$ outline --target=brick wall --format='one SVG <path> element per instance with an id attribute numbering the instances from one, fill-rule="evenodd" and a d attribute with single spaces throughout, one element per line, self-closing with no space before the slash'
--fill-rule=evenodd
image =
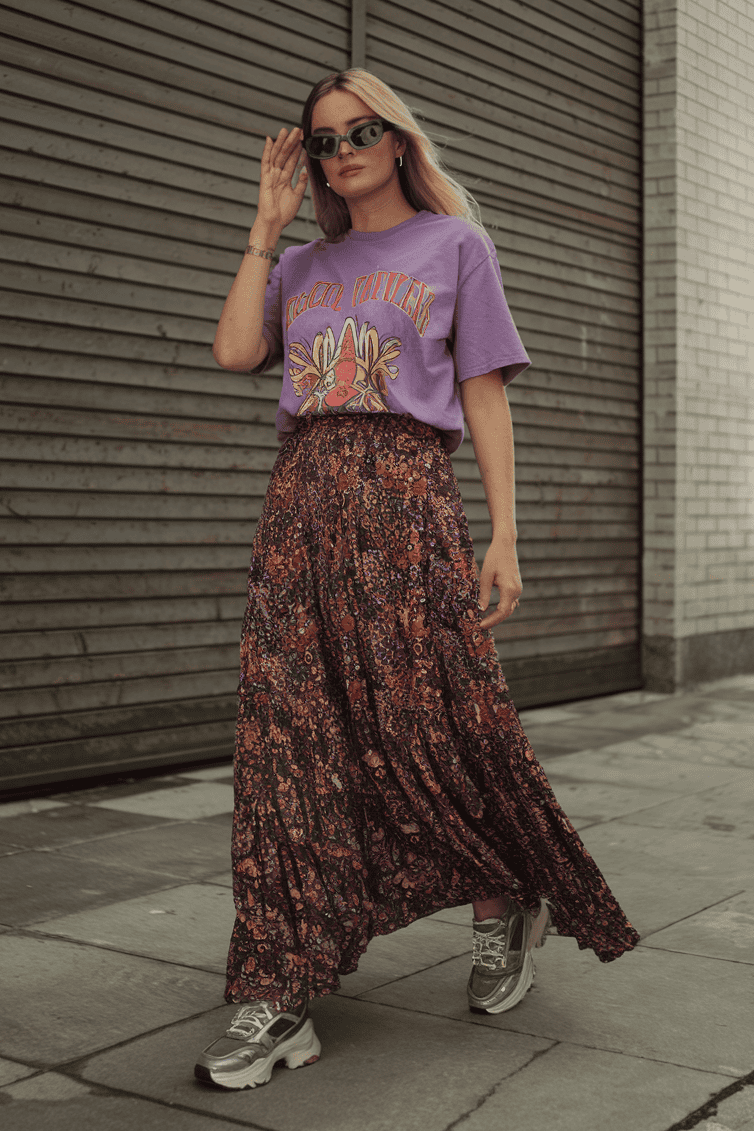
<path id="1" fill-rule="evenodd" d="M 645 128 L 645 365 L 644 672 L 648 687 L 664 690 L 754 669 L 754 8 L 749 0 L 645 0 L 644 124 Z"/>

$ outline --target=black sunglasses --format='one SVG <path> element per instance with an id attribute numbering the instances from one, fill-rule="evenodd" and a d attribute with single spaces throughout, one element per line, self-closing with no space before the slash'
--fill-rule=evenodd
<path id="1" fill-rule="evenodd" d="M 327 160 L 333 157 L 338 153 L 341 141 L 345 140 L 356 150 L 362 150 L 376 145 L 382 139 L 384 132 L 396 129 L 391 123 L 383 119 L 374 119 L 354 126 L 344 135 L 328 133 L 315 134 L 306 138 L 302 143 L 310 157 L 319 160 Z"/>

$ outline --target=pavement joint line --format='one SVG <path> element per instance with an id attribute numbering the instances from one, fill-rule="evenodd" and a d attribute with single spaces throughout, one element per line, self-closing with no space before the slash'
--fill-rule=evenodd
<path id="1" fill-rule="evenodd" d="M 135 864 L 103 859 L 90 860 L 76 856 L 65 856 L 65 849 L 75 847 L 71 845 L 63 845 L 46 848 L 34 848 L 30 850 L 40 853 L 56 852 L 68 859 L 82 863 L 88 863 L 107 868 L 118 869 L 122 871 L 129 871 L 147 876 L 159 876 L 173 880 L 178 880 L 183 885 L 203 882 L 202 878 L 194 878 L 176 873 L 164 871 L 159 871 Z M 212 874 L 217 874 L 217 869 L 212 868 Z M 85 844 L 94 842 L 83 841 Z M 230 863 L 228 869 L 230 873 Z"/>
<path id="2" fill-rule="evenodd" d="M 171 1110 L 199 1116 L 209 1119 L 217 1119 L 236 1126 L 254 1131 L 280 1131 L 279 1128 L 243 1120 L 228 1114 L 210 1111 L 202 1106 L 194 1107 L 181 1103 L 165 1101 L 156 1096 L 148 1095 L 112 1085 L 103 1085 L 77 1077 L 72 1072 L 61 1072 L 66 1075 L 94 1090 L 94 1094 L 127 1096 Z M 223 1089 L 217 1086 L 217 1093 L 223 1092 L 228 1095 L 239 1093 L 244 1089 Z M 273 1084 L 274 1076 L 268 1083 Z M 203 1085 L 196 1084 L 197 1089 Z M 253 1089 L 247 1089 L 252 1092 L 257 1089 Z M 55 1067 L 56 1072 L 61 1071 Z"/>
<path id="3" fill-rule="evenodd" d="M 722 958 L 718 956 L 708 955 L 701 955 L 694 952 L 678 950 L 669 947 L 665 948 L 655 946 L 645 948 L 663 953 L 683 955 L 684 957 L 699 958 L 708 961 L 713 961 L 721 963 L 729 963 L 739 965 L 750 966 L 754 965 L 754 962 L 741 959 L 729 958 Z M 642 941 L 637 946 L 643 946 Z"/>
<path id="4" fill-rule="evenodd" d="M 654 934 L 692 918 L 725 902 L 746 893 L 749 889 L 745 888 L 716 900 L 712 903 L 703 907 L 665 925 L 649 931 L 645 934 L 641 936 L 641 944 L 645 939 L 650 937 Z"/>
<path id="5" fill-rule="evenodd" d="M 44 939 L 101 950 L 110 953 L 119 954 L 165 965 L 193 971 L 197 971 L 224 978 L 225 974 L 210 968 L 186 963 L 173 959 L 168 959 L 127 950 L 105 943 L 98 943 L 65 935 L 49 933 L 21 926 L 22 927 L 11 927 L 7 934 Z"/>
<path id="6" fill-rule="evenodd" d="M 467 1020 L 414 1007 L 410 1008 L 386 1002 L 372 1002 L 365 998 L 350 998 L 365 1005 L 379 1006 L 403 1013 L 412 1013 L 439 1018 L 447 1022 L 454 1022 L 463 1026 L 471 1024 L 486 1028 L 492 1031 L 529 1037 L 538 1040 L 553 1041 L 558 1044 L 593 1051 L 610 1053 L 615 1055 L 683 1069 L 693 1072 L 718 1076 L 723 1075 L 732 1075 L 724 1070 L 693 1066 L 655 1056 L 630 1052 L 620 1048 L 596 1045 L 544 1036 L 540 1033 L 533 1033 L 524 1029 L 488 1027 L 473 1019 Z M 666 1131 L 675 1131 L 675 1128 L 670 1128 Z"/>
<path id="7" fill-rule="evenodd" d="M 614 821 L 624 820 L 632 816 L 646 812 L 665 804 L 669 804 L 675 801 L 691 797 L 720 788 L 719 784 L 718 786 L 709 787 L 690 793 L 678 794 L 672 797 L 664 797 L 654 803 L 631 810 L 627 813 L 622 814 L 599 821 L 594 822 L 595 825 L 601 825 L 610 823 Z M 603 783 L 610 785 L 610 788 L 617 788 L 613 783 Z M 582 830 L 588 827 L 595 827 L 591 825 L 589 826 L 582 826 Z M 562 783 L 556 783 L 556 787 L 560 784 L 567 784 L 567 782 Z M 624 788 L 636 788 L 631 786 L 627 786 Z M 573 819 L 579 820 L 578 815 Z M 586 784 L 590 784 L 587 780 Z"/>
<path id="8" fill-rule="evenodd" d="M 222 1003 L 209 1009 L 201 1009 L 184 1017 L 155 1026 L 155 1027 L 125 1038 L 110 1045 L 106 1045 L 70 1059 L 61 1061 L 52 1067 L 48 1066 L 49 1071 L 65 1071 L 69 1074 L 74 1075 L 81 1072 L 93 1059 L 105 1053 L 111 1053 L 145 1038 L 150 1037 L 176 1027 L 227 1008 L 229 1003 Z"/>
<path id="9" fill-rule="evenodd" d="M 458 958 L 472 953 L 473 946 L 469 946 L 467 949 L 456 954 L 410 972 L 388 980 L 361 992 L 361 994 L 371 993 L 388 985 L 396 984 L 415 975 L 441 966 Z M 355 1001 L 359 1001 L 363 1000 L 360 994 L 354 995 L 350 995 L 343 993 L 342 996 Z M 454 924 L 461 927 L 461 924 Z"/>
<path id="10" fill-rule="evenodd" d="M 669 1127 L 665 1131 L 689 1131 L 698 1125 L 701 1121 L 717 1114 L 719 1104 L 733 1095 L 738 1093 L 754 1082 L 754 1070 L 746 1075 L 738 1078 L 735 1082 L 727 1086 L 717 1093 L 702 1105 L 681 1120 Z"/>
<path id="11" fill-rule="evenodd" d="M 548 1048 L 535 1051 L 524 1064 L 510 1072 L 492 1085 L 484 1095 L 469 1109 L 446 1126 L 445 1131 L 453 1131 L 470 1118 L 475 1112 L 479 1111 L 494 1094 L 514 1077 L 530 1066 L 536 1059 L 547 1054 L 561 1042 L 554 1040 Z"/>
<path id="12" fill-rule="evenodd" d="M 92 843 L 163 829 L 169 826 L 199 823 L 201 819 L 181 818 L 157 818 L 158 823 L 117 830 L 107 833 L 75 839 L 51 846 L 18 846 L 28 851 L 57 851 L 61 848 L 79 844 Z M 36 817 L 40 814 L 28 814 L 27 817 Z M 87 808 L 87 805 L 82 805 L 77 808 Z M 4 843 L 15 844 L 11 840 Z M 229 817 L 233 811 L 229 810 Z M 0 825 L 0 833 L 2 830 L 2 825 Z M 0 800 L 0 806 L 4 803 Z"/>

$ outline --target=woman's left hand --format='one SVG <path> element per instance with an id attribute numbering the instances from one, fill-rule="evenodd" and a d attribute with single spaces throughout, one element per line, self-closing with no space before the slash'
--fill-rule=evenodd
<path id="1" fill-rule="evenodd" d="M 482 611 L 486 610 L 490 602 L 493 584 L 499 589 L 499 601 L 496 609 L 481 621 L 481 628 L 487 629 L 502 622 L 516 610 L 523 587 L 520 576 L 515 542 L 504 538 L 494 538 L 485 556 L 480 576 L 480 606 Z"/>

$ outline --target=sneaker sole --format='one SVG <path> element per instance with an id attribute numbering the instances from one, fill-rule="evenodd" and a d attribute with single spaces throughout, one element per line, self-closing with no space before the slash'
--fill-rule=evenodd
<path id="1" fill-rule="evenodd" d="M 312 1021 L 309 1017 L 300 1030 L 292 1037 L 282 1042 L 265 1058 L 254 1061 L 246 1069 L 234 1072 L 224 1072 L 197 1064 L 194 1075 L 201 1081 L 213 1083 L 222 1087 L 237 1090 L 251 1088 L 268 1083 L 271 1077 L 275 1064 L 283 1060 L 288 1068 L 293 1069 L 312 1064 L 319 1060 L 321 1052 L 321 1044 L 315 1033 Z"/>

